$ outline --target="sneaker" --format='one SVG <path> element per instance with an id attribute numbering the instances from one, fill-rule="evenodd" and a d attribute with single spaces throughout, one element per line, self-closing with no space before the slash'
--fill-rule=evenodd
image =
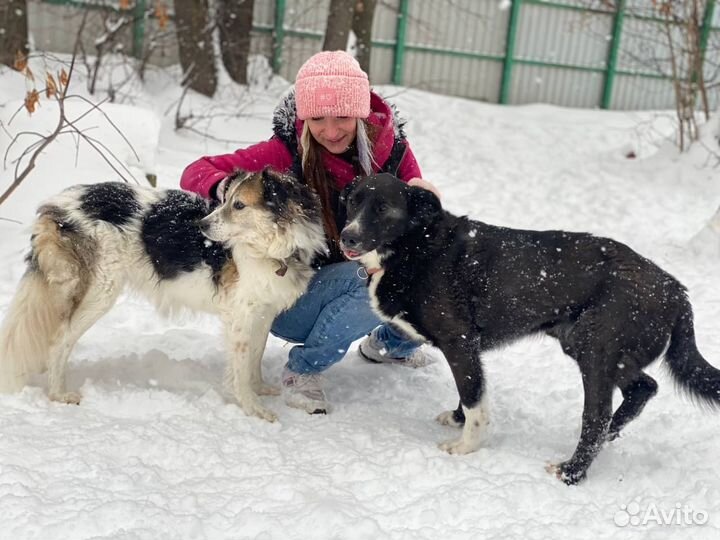
<path id="1" fill-rule="evenodd" d="M 324 392 L 322 388 L 323 377 L 318 374 L 300 374 L 292 371 L 285 367 L 282 376 L 282 395 L 286 404 L 291 407 L 303 410 L 310 414 L 325 414 L 329 411 L 330 407 L 326 400 Z"/>
<path id="2" fill-rule="evenodd" d="M 360 343 L 358 350 L 361 357 L 370 362 L 400 365 L 412 368 L 424 367 L 432 362 L 429 357 L 424 351 L 422 346 L 416 348 L 409 356 L 403 357 L 397 357 L 389 356 L 385 345 L 375 337 L 375 333 L 373 332 Z"/>

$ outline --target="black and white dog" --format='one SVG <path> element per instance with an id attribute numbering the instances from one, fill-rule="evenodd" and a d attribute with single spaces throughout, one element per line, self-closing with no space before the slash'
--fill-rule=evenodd
<path id="1" fill-rule="evenodd" d="M 460 407 L 437 417 L 442 424 L 464 425 L 461 438 L 441 444 L 442 450 L 461 455 L 478 449 L 487 417 L 483 402 L 485 383 L 481 360 L 482 353 L 527 335 L 542 332 L 558 339 L 564 352 L 576 360 L 581 372 L 585 394 L 580 440 L 572 458 L 548 469 L 570 485 L 582 480 L 604 441 L 616 437 L 657 391 L 657 383 L 641 370 L 662 355 L 679 386 L 710 406 L 720 406 L 720 371 L 708 364 L 695 347 L 692 309 L 683 286 L 673 277 L 620 242 L 581 233 L 517 230 L 489 225 L 443 211 L 437 197 L 427 190 L 409 186 L 387 174 L 357 180 L 341 194 L 347 211 L 347 223 L 341 234 L 341 246 L 348 257 L 360 261 L 371 275 L 369 285 L 373 306 L 379 315 L 419 339 L 429 340 L 442 350 L 450 365 L 460 396 Z M 612 413 L 612 398 L 614 385 L 620 388 L 624 402 Z"/>
<path id="2" fill-rule="evenodd" d="M 316 194 L 292 178 L 268 170 L 253 175 L 238 174 L 231 182 L 221 206 L 180 190 L 160 190 L 120 183 L 104 183 L 73 186 L 42 204 L 33 227 L 27 268 L 0 330 L 0 391 L 11 392 L 22 389 L 30 375 L 48 370 L 50 399 L 77 404 L 81 396 L 65 389 L 66 362 L 77 340 L 113 305 L 126 288 L 142 294 L 165 314 L 181 308 L 218 314 L 223 322 L 229 357 L 224 381 L 246 414 L 272 421 L 277 417 L 260 403 L 257 395 L 278 392 L 262 382 L 261 361 L 272 320 L 302 295 L 313 273 L 310 263 L 315 256 L 327 249 Z"/>

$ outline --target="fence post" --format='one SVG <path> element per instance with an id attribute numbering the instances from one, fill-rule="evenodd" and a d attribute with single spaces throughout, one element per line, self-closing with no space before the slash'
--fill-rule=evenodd
<path id="1" fill-rule="evenodd" d="M 132 53 L 133 57 L 140 59 L 143 55 L 145 27 L 146 0 L 136 0 L 132 13 L 133 20 L 132 27 L 133 42 L 132 45 Z"/>
<path id="2" fill-rule="evenodd" d="M 712 28 L 712 22 L 716 0 L 707 0 L 707 4 L 705 10 L 703 18 L 700 36 L 700 45 L 701 55 L 705 53 Z"/>
<path id="3" fill-rule="evenodd" d="M 403 83 L 405 44 L 407 26 L 408 20 L 409 0 L 400 0 L 396 31 L 396 41 L 394 55 L 394 66 L 392 79 L 393 84 L 400 85 L 404 84 Z"/>
<path id="4" fill-rule="evenodd" d="M 499 102 L 507 105 L 509 98 L 512 70 L 514 62 L 514 51 L 517 32 L 517 28 L 521 5 L 521 0 L 512 0 L 506 36 L 505 59 L 504 57 Z"/>
<path id="5" fill-rule="evenodd" d="M 282 52 L 284 36 L 284 18 L 286 6 L 286 0 L 276 0 L 275 5 L 275 22 L 273 36 L 273 45 L 272 68 L 274 73 L 279 74 L 282 64 Z"/>
<path id="6" fill-rule="evenodd" d="M 616 73 L 617 59 L 621 37 L 625 11 L 625 0 L 617 0 L 617 6 L 614 18 L 612 35 L 609 47 L 605 76 L 601 105 L 601 109 L 610 109 L 612 102 L 613 86 Z"/>

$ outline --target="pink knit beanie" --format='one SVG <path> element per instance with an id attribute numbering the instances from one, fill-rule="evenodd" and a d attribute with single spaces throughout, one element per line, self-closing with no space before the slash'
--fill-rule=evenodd
<path id="1" fill-rule="evenodd" d="M 361 118 L 367 118 L 370 113 L 370 89 L 367 75 L 352 56 L 343 51 L 324 51 L 314 55 L 301 66 L 296 77 L 295 90 L 297 117 L 301 120 L 315 117 L 334 116 L 343 116 Z"/>

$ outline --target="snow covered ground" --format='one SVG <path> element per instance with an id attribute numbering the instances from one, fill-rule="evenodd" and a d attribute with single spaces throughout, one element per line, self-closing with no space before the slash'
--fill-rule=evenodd
<path id="1" fill-rule="evenodd" d="M 43 377 L 17 395 L 0 396 L 0 539 L 355 539 L 600 538 L 713 539 L 720 537 L 720 415 L 699 410 L 676 393 L 668 375 L 659 363 L 648 371 L 660 382 L 660 392 L 619 440 L 604 447 L 583 484 L 569 488 L 545 472 L 544 465 L 570 456 L 579 436 L 582 391 L 577 369 L 551 338 L 530 338 L 486 357 L 491 423 L 483 448 L 468 456 L 449 456 L 436 446 L 456 433 L 433 422 L 434 415 L 457 404 L 451 373 L 438 352 L 434 364 L 419 370 L 365 364 L 353 352 L 327 372 L 327 392 L 335 408 L 329 416 L 313 416 L 285 407 L 280 398 L 263 398 L 280 416 L 274 425 L 247 416 L 222 397 L 220 380 L 224 362 L 218 323 L 211 317 L 187 315 L 172 321 L 162 319 L 141 299 L 126 297 L 80 341 L 70 361 L 69 386 L 85 396 L 80 406 L 59 405 L 45 398 Z M 720 367 L 720 261 L 715 250 L 690 248 L 690 239 L 706 224 L 720 203 L 720 168 L 703 147 L 681 156 L 665 138 L 672 132 L 668 113 L 626 113 L 566 109 L 549 106 L 502 107 L 399 88 L 382 88 L 408 120 L 407 131 L 426 178 L 436 183 L 449 210 L 489 222 L 521 228 L 582 230 L 619 239 L 659 263 L 687 284 L 695 309 L 698 346 L 709 361 Z M 224 152 L 270 135 L 269 115 L 285 85 L 277 80 L 248 92 L 227 86 L 213 102 L 192 96 L 185 109 L 242 112 L 242 116 L 217 118 L 194 126 L 216 138 L 172 130 L 178 89 L 166 73 L 154 73 L 144 87 L 133 86 L 119 103 L 101 107 L 131 141 L 138 158 L 97 112 L 83 119 L 85 129 L 108 146 L 139 181 L 152 172 L 162 187 L 176 187 L 182 168 L 202 154 Z M 69 184 L 117 178 L 98 155 L 67 137 L 48 148 L 30 177 L 0 209 L 0 316 L 4 314 L 24 269 L 29 220 L 41 199 Z M 32 118 L 23 110 L 7 125 L 21 103 L 27 86 L 20 74 L 0 71 L 0 119 L 13 134 L 21 130 L 48 131 L 55 123 L 55 107 L 45 100 Z M 266 378 L 278 384 L 288 345 L 271 337 L 264 359 Z M 24 146 L 11 150 L 7 169 L 0 170 L 0 191 L 12 182 L 12 160 Z M 0 131 L 0 150 L 4 153 L 11 139 Z M 718 146 L 709 132 L 705 144 Z"/>

